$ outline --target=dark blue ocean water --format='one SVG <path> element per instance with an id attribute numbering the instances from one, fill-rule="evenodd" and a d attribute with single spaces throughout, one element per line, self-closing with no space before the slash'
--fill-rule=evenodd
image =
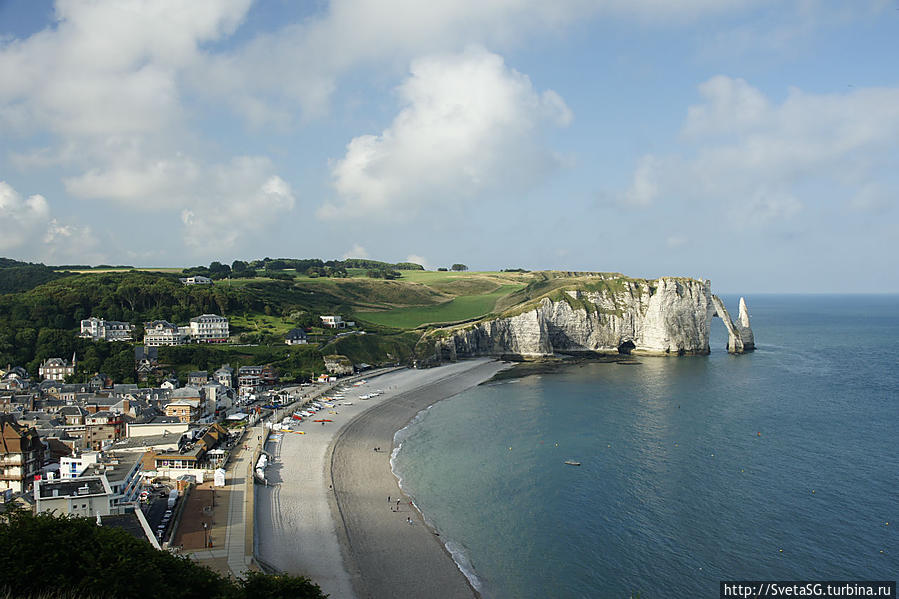
<path id="1" fill-rule="evenodd" d="M 747 297 L 759 350 L 743 356 L 727 355 L 723 325 L 716 323 L 710 357 L 638 358 L 639 365 L 592 363 L 571 366 L 552 373 L 482 386 L 432 407 L 398 436 L 402 443 L 394 468 L 426 517 L 442 532 L 487 597 L 643 597 L 718 597 L 719 580 L 750 579 L 896 580 L 899 565 L 899 296 L 761 296 Z M 564 465 L 566 459 L 581 461 L 580 468 Z M 734 312 L 737 298 L 724 298 Z"/>

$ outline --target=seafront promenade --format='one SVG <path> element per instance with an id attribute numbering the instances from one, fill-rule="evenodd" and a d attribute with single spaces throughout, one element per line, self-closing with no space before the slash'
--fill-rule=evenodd
<path id="1" fill-rule="evenodd" d="M 259 455 L 264 437 L 262 425 L 256 425 L 248 428 L 226 471 L 226 487 L 212 490 L 209 482 L 202 485 L 187 498 L 187 504 L 184 509 L 192 511 L 190 521 L 183 521 L 173 544 L 177 546 L 183 545 L 183 552 L 207 566 L 223 574 L 241 578 L 247 569 L 260 570 L 253 557 L 254 518 L 254 485 L 252 471 L 255 457 Z M 214 501 L 205 502 L 200 498 L 200 494 L 211 496 L 211 492 L 215 494 Z M 202 502 L 202 514 L 191 506 Z"/>

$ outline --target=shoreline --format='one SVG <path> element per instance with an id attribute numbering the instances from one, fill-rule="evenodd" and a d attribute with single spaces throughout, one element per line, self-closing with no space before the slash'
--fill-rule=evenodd
<path id="1" fill-rule="evenodd" d="M 357 596 L 372 597 L 480 597 L 477 591 L 439 535 L 430 526 L 400 486 L 391 466 L 395 434 L 403 429 L 423 411 L 432 405 L 488 380 L 507 365 L 488 359 L 459 363 L 445 376 L 408 390 L 358 416 L 339 432 L 329 448 L 330 462 L 331 505 L 341 545 Z M 399 512 L 391 511 L 395 498 L 400 498 Z M 374 452 L 372 447 L 380 447 L 382 451 Z M 389 495 L 392 504 L 385 505 Z"/>
<path id="2" fill-rule="evenodd" d="M 353 388 L 321 414 L 334 422 L 319 425 L 306 420 L 296 428 L 304 435 L 274 431 L 264 450 L 272 457 L 266 472 L 267 486 L 255 486 L 258 556 L 280 571 L 309 577 L 332 597 L 446 596 L 472 597 L 477 595 L 453 557 L 400 488 L 390 464 L 395 434 L 427 407 L 490 379 L 507 365 L 489 358 L 476 358 L 425 370 L 403 369 L 371 376 L 365 385 Z M 401 501 L 399 512 L 391 511 L 385 502 L 388 495 Z M 379 388 L 384 394 L 364 401 L 356 397 Z M 421 585 L 421 572 L 440 585 Z M 456 593 L 446 594 L 447 588 L 456 588 Z"/>

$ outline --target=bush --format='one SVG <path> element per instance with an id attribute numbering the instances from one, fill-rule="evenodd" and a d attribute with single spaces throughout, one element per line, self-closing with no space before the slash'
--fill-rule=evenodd
<path id="1" fill-rule="evenodd" d="M 107 597 L 144 599 L 149 596 L 207 599 L 214 597 L 235 599 L 267 597 L 282 598 L 289 597 L 319 599 L 326 597 L 318 586 L 305 577 L 249 573 L 243 582 L 225 578 L 185 556 L 154 549 L 150 544 L 114 527 L 98 527 L 92 519 L 42 513 L 35 515 L 14 506 L 0 516 L 0 590 L 17 597 L 37 596 L 50 597 Z"/>

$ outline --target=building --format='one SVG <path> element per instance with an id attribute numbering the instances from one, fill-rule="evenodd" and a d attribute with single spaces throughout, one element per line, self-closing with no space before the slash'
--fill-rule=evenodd
<path id="1" fill-rule="evenodd" d="M 183 329 L 165 320 L 159 320 L 144 323 L 145 328 L 144 345 L 148 347 L 184 345 L 187 335 Z"/>
<path id="2" fill-rule="evenodd" d="M 55 481 L 37 481 L 35 487 L 36 513 L 45 512 L 54 512 L 58 514 L 68 514 L 76 516 L 89 517 L 104 516 L 113 513 L 111 500 L 113 492 L 105 476 L 87 476 Z"/>
<path id="3" fill-rule="evenodd" d="M 85 419 L 84 447 L 97 451 L 104 449 L 125 436 L 125 422 L 122 415 L 106 410 L 87 415 Z"/>
<path id="4" fill-rule="evenodd" d="M 150 376 L 155 374 L 158 366 L 158 347 L 135 346 L 134 350 L 135 354 L 135 370 L 139 381 L 146 381 Z"/>
<path id="5" fill-rule="evenodd" d="M 205 385 L 209 379 L 207 371 L 191 371 L 188 376 L 188 385 L 199 386 Z"/>
<path id="6" fill-rule="evenodd" d="M 121 505 L 134 504 L 138 501 L 140 490 L 140 478 L 141 463 L 145 452 L 138 451 L 136 452 L 118 452 L 107 454 L 99 461 L 86 467 L 81 477 L 102 476 L 106 478 L 111 491 L 110 504 L 111 502 L 112 513 L 119 513 Z"/>
<path id="7" fill-rule="evenodd" d="M 199 275 L 195 275 L 184 278 L 179 278 L 182 284 L 187 285 L 212 284 L 212 280 L 207 277 Z"/>
<path id="8" fill-rule="evenodd" d="M 94 340 L 119 341 L 126 341 L 131 340 L 134 325 L 128 322 L 114 321 L 109 321 L 96 317 L 92 317 L 81 321 L 81 331 L 80 336 L 86 338 L 90 338 Z"/>
<path id="9" fill-rule="evenodd" d="M 18 366 L 12 367 L 8 366 L 5 373 L 0 378 L 0 389 L 15 391 L 30 389 L 31 383 L 30 377 L 24 367 Z"/>
<path id="10" fill-rule="evenodd" d="M 85 470 L 89 466 L 98 462 L 102 453 L 98 451 L 88 451 L 80 453 L 76 452 L 69 456 L 60 457 L 60 466 L 59 473 L 61 480 L 70 479 L 79 477 Z"/>
<path id="11" fill-rule="evenodd" d="M 285 338 L 285 343 L 288 345 L 307 344 L 308 342 L 307 335 L 303 329 L 295 328 L 290 330 L 287 334 Z"/>
<path id="12" fill-rule="evenodd" d="M 240 395 L 247 395 L 262 390 L 263 381 L 262 376 L 263 366 L 245 366 L 238 369 L 238 383 Z"/>
<path id="13" fill-rule="evenodd" d="M 43 465 L 44 447 L 36 430 L 19 425 L 11 414 L 0 414 L 0 490 L 10 489 L 14 492 L 25 492 L 31 488 L 36 475 L 40 473 Z"/>
<path id="14" fill-rule="evenodd" d="M 229 322 L 227 318 L 213 314 L 205 314 L 192 318 L 191 317 L 189 326 L 191 339 L 196 342 L 213 343 L 218 343 L 227 342 L 229 335 Z"/>
<path id="15" fill-rule="evenodd" d="M 68 361 L 61 358 L 49 358 L 42 363 L 39 368 L 39 374 L 42 380 L 64 381 L 66 377 L 74 374 L 76 365 L 76 359 L 73 353 L 71 365 Z"/>
<path id="16" fill-rule="evenodd" d="M 341 328 L 345 328 L 346 324 L 343 320 L 341 316 L 331 315 L 325 316 L 319 316 L 322 322 L 322 326 L 328 328 L 332 328 L 336 329 Z"/>
<path id="17" fill-rule="evenodd" d="M 181 423 L 195 422 L 200 416 L 200 399 L 178 399 L 174 400 L 165 406 L 165 416 L 174 417 L 178 418 Z"/>
<path id="18" fill-rule="evenodd" d="M 221 368 L 215 371 L 213 377 L 216 382 L 227 387 L 233 387 L 233 375 L 234 371 L 229 364 L 223 364 Z"/>

